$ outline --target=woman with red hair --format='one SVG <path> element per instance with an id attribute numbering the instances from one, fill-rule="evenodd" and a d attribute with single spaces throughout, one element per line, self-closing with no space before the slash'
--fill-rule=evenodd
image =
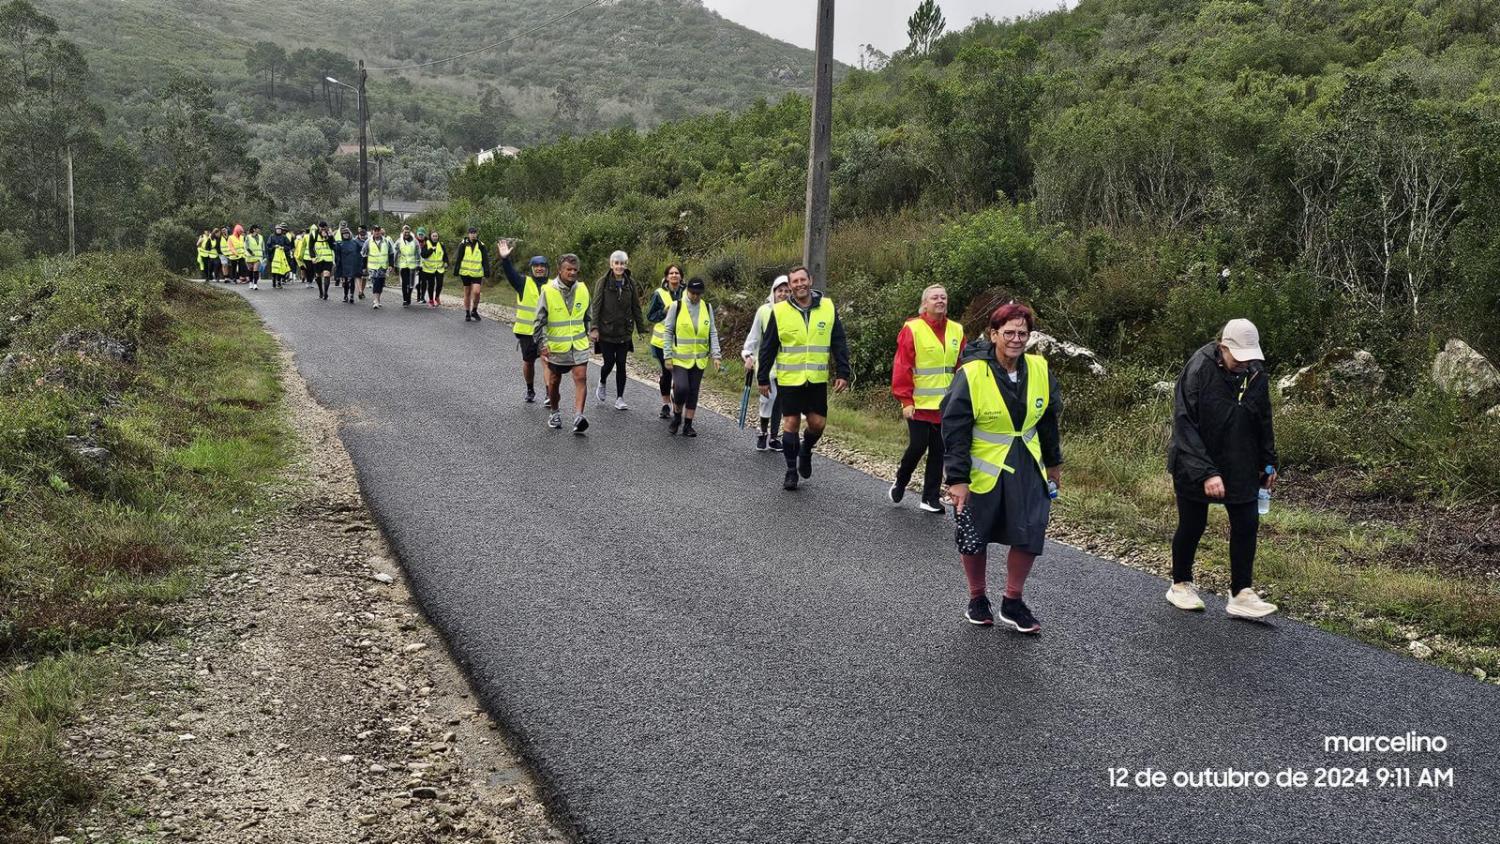
<path id="1" fill-rule="evenodd" d="M 1000 619 L 1022 633 L 1038 633 L 1039 625 L 1022 598 L 1022 588 L 1037 556 L 1042 553 L 1052 497 L 1060 484 L 1061 451 L 1058 418 L 1062 407 L 1057 385 L 1043 356 L 1024 353 L 1036 320 L 1030 307 L 1012 302 L 993 311 L 985 334 L 965 348 L 958 370 L 940 408 L 945 452 L 944 470 L 957 521 L 956 537 L 969 590 L 968 622 L 991 627 L 995 618 L 985 590 L 989 543 L 1008 545 L 1006 585 L 999 612 Z"/>

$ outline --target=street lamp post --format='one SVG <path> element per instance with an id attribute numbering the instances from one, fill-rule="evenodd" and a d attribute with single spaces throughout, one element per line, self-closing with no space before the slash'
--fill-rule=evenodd
<path id="1" fill-rule="evenodd" d="M 367 72 L 361 59 L 358 63 L 358 87 L 342 82 L 330 76 L 325 77 L 329 82 L 355 91 L 356 96 L 359 128 L 360 165 L 359 169 L 360 185 L 360 206 L 361 222 L 366 225 L 370 223 L 369 203 L 368 147 L 367 138 L 368 113 L 366 90 Z"/>

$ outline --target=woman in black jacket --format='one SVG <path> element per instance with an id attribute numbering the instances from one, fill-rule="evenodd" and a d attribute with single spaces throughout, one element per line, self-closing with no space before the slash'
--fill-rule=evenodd
<path id="1" fill-rule="evenodd" d="M 1166 463 L 1173 480 L 1180 521 L 1172 542 L 1174 583 L 1165 595 L 1170 603 L 1184 610 L 1201 610 L 1205 607 L 1192 581 L 1195 553 L 1206 526 L 1209 503 L 1223 503 L 1229 516 L 1231 585 L 1227 613 L 1238 617 L 1259 618 L 1276 611 L 1277 607 L 1261 599 L 1251 587 L 1259 517 L 1257 503 L 1259 489 L 1274 487 L 1277 465 L 1269 390 L 1257 328 L 1247 319 L 1235 319 L 1226 324 L 1218 341 L 1208 343 L 1191 356 L 1178 379 L 1174 399 L 1173 430 Z"/>

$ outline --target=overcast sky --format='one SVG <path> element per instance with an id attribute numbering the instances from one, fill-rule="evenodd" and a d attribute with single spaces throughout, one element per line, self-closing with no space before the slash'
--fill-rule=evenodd
<path id="1" fill-rule="evenodd" d="M 861 43 L 870 43 L 883 52 L 891 53 L 907 46 L 906 22 L 920 0 L 838 0 L 835 13 L 835 55 L 838 60 L 853 65 L 857 63 Z M 704 5 L 729 19 L 777 38 L 809 49 L 813 47 L 817 0 L 703 0 Z M 1037 10 L 1047 11 L 1077 4 L 1075 0 L 937 0 L 950 31 L 961 29 L 975 18 L 987 15 L 997 18 L 1011 17 Z"/>

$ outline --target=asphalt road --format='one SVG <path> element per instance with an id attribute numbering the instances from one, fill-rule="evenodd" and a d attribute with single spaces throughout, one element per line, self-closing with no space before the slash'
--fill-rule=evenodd
<path id="1" fill-rule="evenodd" d="M 780 456 L 756 453 L 730 420 L 704 412 L 696 441 L 670 437 L 655 413 L 654 387 L 631 383 L 629 412 L 591 406 L 587 437 L 546 429 L 543 406 L 522 404 L 517 349 L 504 323 L 466 324 L 456 309 L 381 309 L 321 301 L 297 285 L 245 294 L 289 346 L 319 401 L 337 411 L 365 495 L 400 556 L 424 607 L 581 839 L 590 842 L 1496 841 L 1500 824 L 1500 689 L 1279 617 L 1265 623 L 1230 621 L 1212 596 L 1206 614 L 1182 614 L 1162 600 L 1165 582 L 1057 544 L 1039 561 L 1026 594 L 1044 629 L 1036 638 L 964 624 L 966 594 L 947 521 L 884 501 L 884 482 L 820 457 L 813 478 L 795 493 L 782 492 Z M 1324 736 L 1408 734 L 1446 737 L 1445 753 L 1325 753 Z M 1306 786 L 1174 787 L 1176 771 L 1305 771 Z M 1315 787 L 1323 768 L 1366 769 L 1369 786 Z M 1452 769 L 1453 787 L 1418 787 L 1422 769 Z M 1411 787 L 1381 787 L 1377 769 L 1410 769 Z M 1166 773 L 1165 787 L 1133 787 L 1145 768 Z M 1111 768 L 1125 768 L 1131 787 L 1111 787 Z"/>

